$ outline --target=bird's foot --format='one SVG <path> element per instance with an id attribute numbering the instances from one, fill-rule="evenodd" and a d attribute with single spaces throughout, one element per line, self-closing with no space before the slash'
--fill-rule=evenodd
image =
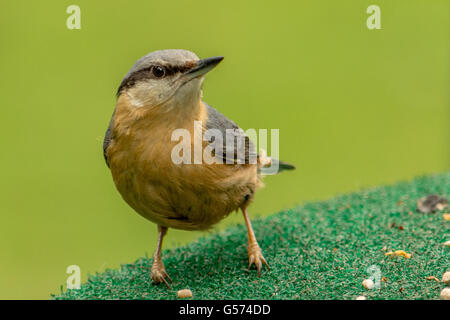
<path id="1" fill-rule="evenodd" d="M 164 264 L 163 263 L 161 259 L 155 259 L 152 266 L 151 273 L 151 277 L 154 283 L 157 284 L 164 282 L 168 289 L 170 289 L 170 286 L 166 279 L 167 278 L 171 283 L 173 282 L 165 270 Z"/>
<path id="2" fill-rule="evenodd" d="M 256 265 L 258 277 L 260 276 L 261 272 L 262 264 L 263 264 L 268 268 L 269 272 L 270 270 L 269 266 L 262 253 L 262 251 L 257 242 L 252 242 L 254 243 L 249 243 L 248 247 L 249 265 L 249 270 L 253 263 L 254 264 Z"/>

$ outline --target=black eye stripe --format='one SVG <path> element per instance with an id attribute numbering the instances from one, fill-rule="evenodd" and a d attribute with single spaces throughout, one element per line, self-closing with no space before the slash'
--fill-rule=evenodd
<path id="1" fill-rule="evenodd" d="M 193 67 L 194 66 L 190 64 L 186 64 L 182 66 L 170 66 L 172 65 L 165 66 L 166 68 L 166 74 L 169 75 L 173 75 L 177 73 L 183 73 L 187 71 Z"/>
<path id="2" fill-rule="evenodd" d="M 178 73 L 183 73 L 189 70 L 195 66 L 196 62 L 188 62 L 183 65 L 179 66 L 171 65 L 152 65 L 134 72 L 124 79 L 120 85 L 117 92 L 118 97 L 123 91 L 128 89 L 132 87 L 137 83 L 144 80 L 151 79 L 161 79 L 165 77 L 169 77 L 174 75 Z M 163 67 L 165 72 L 164 77 L 157 77 L 152 73 L 152 68 L 156 66 Z"/>

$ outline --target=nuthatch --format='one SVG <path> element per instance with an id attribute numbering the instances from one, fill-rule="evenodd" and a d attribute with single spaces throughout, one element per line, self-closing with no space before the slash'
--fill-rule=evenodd
<path id="1" fill-rule="evenodd" d="M 163 50 L 150 53 L 138 60 L 123 79 L 117 93 L 117 104 L 105 136 L 103 147 L 106 162 L 110 169 L 116 187 L 125 201 L 138 213 L 158 225 L 158 241 L 150 276 L 156 284 L 163 282 L 169 287 L 166 278 L 170 280 L 161 258 L 162 239 L 169 228 L 189 230 L 206 230 L 233 211 L 241 209 L 247 226 L 249 267 L 255 263 L 259 276 L 263 264 L 268 266 L 256 239 L 247 211 L 257 189 L 262 186 L 262 176 L 266 167 L 275 161 L 280 171 L 294 169 L 292 165 L 256 153 L 254 145 L 238 126 L 215 109 L 202 101 L 202 84 L 205 74 L 215 67 L 224 57 L 214 57 L 200 60 L 194 53 L 184 50 Z M 171 153 L 178 142 L 172 140 L 172 133 L 178 129 L 187 130 L 192 136 L 213 129 L 225 135 L 223 140 L 206 139 L 202 141 L 201 150 L 211 146 L 216 147 L 208 151 L 218 161 L 213 163 L 174 163 Z M 231 137 L 232 141 L 242 138 L 246 143 L 230 145 L 224 141 Z M 198 120 L 202 126 L 193 125 Z M 253 154 L 256 161 L 250 162 Z"/>

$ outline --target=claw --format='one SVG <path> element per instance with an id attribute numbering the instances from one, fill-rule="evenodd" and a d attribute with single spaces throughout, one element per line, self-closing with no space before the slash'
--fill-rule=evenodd
<path id="1" fill-rule="evenodd" d="M 161 260 L 155 260 L 155 261 L 152 266 L 151 275 L 151 277 L 154 283 L 157 284 L 164 282 L 167 288 L 170 289 L 172 288 L 170 286 L 166 279 L 167 278 L 172 284 L 173 282 L 172 280 L 165 270 L 164 264 L 163 264 Z"/>
<path id="2" fill-rule="evenodd" d="M 170 282 L 171 283 L 173 283 L 173 281 L 167 273 L 168 272 L 164 271 L 165 278 L 166 276 Z"/>
<path id="3" fill-rule="evenodd" d="M 262 252 L 258 244 L 252 243 L 254 244 L 249 245 L 248 249 L 249 261 L 249 270 L 251 266 L 254 263 L 257 269 L 257 274 L 259 278 L 261 274 L 262 265 L 264 262 L 264 264 L 268 269 L 270 272 L 270 268 L 267 262 L 262 254 Z"/>
<path id="4" fill-rule="evenodd" d="M 171 288 L 166 279 L 164 278 L 162 278 L 163 281 L 168 289 L 172 289 Z"/>
<path id="5" fill-rule="evenodd" d="M 270 272 L 270 268 L 267 262 L 263 256 L 261 254 L 261 260 L 268 269 Z"/>
<path id="6" fill-rule="evenodd" d="M 249 264 L 248 268 L 250 269 L 251 265 L 255 262 L 255 256 L 253 255 L 252 254 L 249 258 Z"/>
<path id="7" fill-rule="evenodd" d="M 166 279 L 166 277 L 170 280 L 171 284 L 172 282 L 170 278 L 165 271 L 160 272 L 160 271 L 153 270 L 151 276 L 152 279 L 155 284 L 159 284 L 163 282 L 165 282 L 164 283 L 168 289 L 172 289 Z"/>
<path id="8" fill-rule="evenodd" d="M 255 264 L 257 268 L 257 276 L 260 277 L 261 275 L 261 271 L 262 265 L 261 260 L 258 260 Z"/>

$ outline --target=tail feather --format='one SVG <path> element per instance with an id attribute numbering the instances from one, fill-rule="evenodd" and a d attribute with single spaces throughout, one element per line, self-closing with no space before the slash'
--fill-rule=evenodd
<path id="1" fill-rule="evenodd" d="M 279 162 L 279 167 L 281 171 L 284 170 L 295 170 L 296 168 L 296 166 L 292 164 L 285 162 L 281 161 L 277 161 Z"/>
<path id="2" fill-rule="evenodd" d="M 280 161 L 276 159 L 271 159 L 271 164 L 268 166 L 262 167 L 259 172 L 263 175 L 274 175 L 280 173 L 281 171 L 288 170 L 293 170 L 297 168 L 293 165 L 286 162 Z"/>

